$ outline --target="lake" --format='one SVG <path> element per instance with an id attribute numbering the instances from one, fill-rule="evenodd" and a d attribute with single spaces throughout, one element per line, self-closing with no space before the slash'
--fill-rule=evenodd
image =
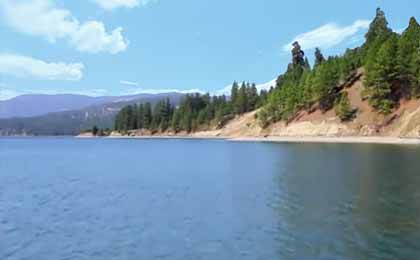
<path id="1" fill-rule="evenodd" d="M 157 140 L 45 138 L 0 138 L 0 260 L 44 260 L 75 259 L 79 260 L 192 259 L 215 259 L 219 260 L 248 259 L 420 259 L 420 147 L 391 145 L 297 144 L 231 142 L 220 140 Z"/>

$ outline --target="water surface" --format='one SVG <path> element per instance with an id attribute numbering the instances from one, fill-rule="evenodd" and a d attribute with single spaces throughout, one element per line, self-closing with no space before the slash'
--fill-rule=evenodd
<path id="1" fill-rule="evenodd" d="M 71 259 L 84 260 L 179 259 L 221 259 L 420 259 L 420 148 L 413 146 L 376 145 L 247 143 L 203 140 L 81 140 L 69 138 L 50 138 L 46 139 L 0 139 L 0 260 L 40 259 L 45 260 Z"/>

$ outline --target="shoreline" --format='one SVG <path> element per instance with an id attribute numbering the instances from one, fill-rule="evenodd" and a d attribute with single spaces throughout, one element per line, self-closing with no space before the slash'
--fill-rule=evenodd
<path id="1" fill-rule="evenodd" d="M 345 137 L 330 137 L 326 136 L 308 137 L 291 137 L 271 136 L 266 137 L 247 137 L 231 138 L 227 140 L 231 141 L 252 142 L 264 142 L 287 143 L 316 143 L 339 144 L 388 144 L 411 145 L 420 145 L 420 139 L 410 138 L 387 137 L 369 136 L 365 136 L 361 137 L 357 136 Z"/>
<path id="2" fill-rule="evenodd" d="M 414 138 L 387 137 L 373 136 L 348 136 L 344 137 L 324 136 L 315 136 L 311 137 L 307 136 L 303 137 L 281 136 L 253 137 L 242 137 L 218 136 L 182 135 L 157 135 L 155 136 L 110 136 L 104 138 L 117 139 L 176 139 L 207 140 L 224 140 L 234 142 L 261 142 L 284 143 L 311 143 L 344 144 L 383 144 L 416 145 L 420 145 L 420 139 Z"/>
<path id="3" fill-rule="evenodd" d="M 0 138 L 64 138 L 87 139 L 145 139 L 143 140 L 152 139 L 177 139 L 200 140 L 223 140 L 233 142 L 259 142 L 282 143 L 308 143 L 341 144 L 383 144 L 406 145 L 420 145 L 420 138 L 389 137 L 383 136 L 345 136 L 341 137 L 337 136 L 269 136 L 265 137 L 251 136 L 234 137 L 230 136 L 214 135 L 204 135 L 194 134 L 192 135 L 160 135 L 126 136 L 105 136 L 101 137 L 97 136 L 80 135 L 76 136 L 0 136 Z"/>

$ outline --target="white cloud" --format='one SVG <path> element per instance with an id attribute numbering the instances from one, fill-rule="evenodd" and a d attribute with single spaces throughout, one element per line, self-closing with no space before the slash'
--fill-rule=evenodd
<path id="1" fill-rule="evenodd" d="M 199 89 L 180 90 L 178 89 L 143 89 L 139 88 L 141 89 L 135 89 L 123 92 L 122 95 L 127 95 L 146 94 L 153 94 L 172 93 L 174 92 L 179 93 L 186 94 L 195 93 L 199 93 L 204 94 L 205 92 Z"/>
<path id="2" fill-rule="evenodd" d="M 5 88 L 8 87 L 4 84 L 0 84 L 0 101 L 5 100 L 7 100 L 15 97 L 20 95 L 19 92 L 15 91 L 16 90 Z"/>
<path id="3" fill-rule="evenodd" d="M 131 8 L 136 7 L 140 5 L 146 5 L 151 0 L 91 0 L 100 6 L 102 8 L 106 10 L 113 10 L 113 9 L 122 7 Z"/>
<path id="4" fill-rule="evenodd" d="M 367 29 L 369 27 L 370 21 L 366 20 L 356 20 L 352 25 L 346 26 L 340 26 L 334 23 L 330 23 L 308 32 L 301 34 L 297 36 L 289 43 L 283 46 L 283 51 L 290 51 L 292 47 L 292 42 L 298 41 L 304 50 L 309 50 L 318 47 L 325 49 L 333 47 L 351 38 L 363 30 Z"/>
<path id="5" fill-rule="evenodd" d="M 137 86 L 139 85 L 138 82 L 126 81 L 127 80 L 122 80 L 121 79 L 120 84 L 125 85 L 133 86 Z"/>
<path id="6" fill-rule="evenodd" d="M 84 65 L 81 63 L 69 63 L 69 64 L 61 62 L 56 63 L 52 62 L 51 63 L 25 56 L 19 55 L 14 54 L 0 53 L 0 74 L 15 76 L 15 77 L 28 78 L 42 79 L 49 80 L 79 80 L 83 77 L 83 73 Z"/>
<path id="7" fill-rule="evenodd" d="M 17 31 L 29 35 L 45 37 L 49 42 L 54 43 L 58 40 L 65 40 L 72 46 L 79 51 L 92 53 L 107 52 L 113 54 L 126 50 L 128 43 L 124 38 L 122 34 L 122 28 L 118 27 L 111 32 L 107 32 L 103 23 L 98 21 L 90 21 L 81 23 L 73 16 L 69 10 L 59 8 L 55 6 L 53 0 L 0 0 L 0 8 L 4 20 L 10 27 Z"/>
<path id="8" fill-rule="evenodd" d="M 68 91 L 61 90 L 43 89 L 29 90 L 31 89 L 14 89 L 6 86 L 2 87 L 1 88 L 1 83 L 0 85 L 0 101 L 7 100 L 14 98 L 18 96 L 30 94 L 56 95 L 59 94 L 67 94 L 84 95 L 93 97 L 104 96 L 108 94 L 108 90 L 102 89 L 79 90 L 74 90 L 70 92 Z"/>

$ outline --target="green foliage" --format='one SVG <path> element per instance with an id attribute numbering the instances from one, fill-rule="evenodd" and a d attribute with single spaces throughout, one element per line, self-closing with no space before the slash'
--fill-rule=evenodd
<path id="1" fill-rule="evenodd" d="M 397 60 L 398 46 L 398 36 L 392 34 L 388 39 L 380 48 L 375 57 L 368 61 L 366 65 L 366 80 L 365 78 L 366 91 L 369 102 L 373 107 L 382 113 L 386 114 L 390 113 L 395 104 L 397 99 L 398 99 L 396 86 L 398 86 L 397 80 L 398 78 Z"/>
<path id="2" fill-rule="evenodd" d="M 406 96 L 411 96 L 411 94 L 417 97 L 419 94 L 418 83 L 416 75 L 419 68 L 418 57 L 418 51 L 420 47 L 420 27 L 415 18 L 413 16 L 410 20 L 409 27 L 404 31 L 398 44 L 398 55 L 397 59 L 398 65 L 398 78 L 403 92 L 402 94 Z M 411 90 L 410 87 L 414 87 Z"/>
<path id="3" fill-rule="evenodd" d="M 212 97 L 208 94 L 202 95 L 198 94 L 186 95 L 180 104 L 177 108 L 173 107 L 168 99 L 157 102 L 152 112 L 150 103 L 124 107 L 118 114 L 115 121 L 115 130 L 123 132 L 138 129 L 146 129 L 154 132 L 158 131 L 163 132 L 169 130 L 176 132 L 184 131 L 189 132 L 195 131 L 201 128 L 207 128 L 213 125 L 218 126 L 223 125 L 235 116 L 254 110 L 262 105 L 267 97 L 267 92 L 262 92 L 263 96 L 259 96 L 255 84 L 243 83 L 239 89 L 236 81 L 232 87 L 232 99 L 228 101 L 226 95 Z"/>
<path id="4" fill-rule="evenodd" d="M 315 56 L 317 57 L 313 70 L 304 63 L 300 64 L 295 62 L 290 63 L 285 74 L 279 77 L 276 88 L 269 93 L 266 103 L 258 114 L 258 118 L 262 126 L 266 126 L 274 122 L 282 120 L 290 120 L 294 118 L 298 112 L 304 109 L 309 110 L 314 104 L 318 103 L 318 107 L 324 111 L 326 111 L 332 108 L 338 95 L 339 90 L 338 87 L 340 82 L 344 81 L 360 67 L 361 57 L 359 50 L 348 50 L 344 56 L 340 57 L 332 57 L 325 59 L 317 47 Z"/>
<path id="5" fill-rule="evenodd" d="M 98 127 L 96 125 L 92 127 L 92 135 L 97 136 L 98 135 L 98 131 L 99 131 Z"/>
<path id="6" fill-rule="evenodd" d="M 332 108 L 336 97 L 336 89 L 340 79 L 340 75 L 339 64 L 338 58 L 329 58 L 326 62 L 322 63 L 314 72 L 314 78 L 313 82 L 314 86 L 313 86 L 315 94 L 315 99 L 319 102 L 319 106 L 322 111 L 326 111 Z"/>
<path id="7" fill-rule="evenodd" d="M 315 51 L 315 63 L 314 67 L 317 67 L 318 66 L 325 61 L 325 59 L 319 48 L 316 48 Z"/>
<path id="8" fill-rule="evenodd" d="M 350 104 L 348 97 L 348 93 L 346 92 L 344 92 L 341 96 L 337 105 L 335 111 L 337 115 L 343 122 L 352 120 L 354 118 L 356 111 L 356 109 L 353 109 Z"/>
<path id="9" fill-rule="evenodd" d="M 379 8 L 377 8 L 376 12 L 376 16 L 370 25 L 367 34 L 365 35 L 366 41 L 364 45 L 363 44 L 363 49 L 368 51 L 368 50 L 373 48 L 377 48 L 377 45 L 383 42 L 392 34 L 392 30 L 388 27 L 388 22 L 385 16 L 385 13 Z"/>

